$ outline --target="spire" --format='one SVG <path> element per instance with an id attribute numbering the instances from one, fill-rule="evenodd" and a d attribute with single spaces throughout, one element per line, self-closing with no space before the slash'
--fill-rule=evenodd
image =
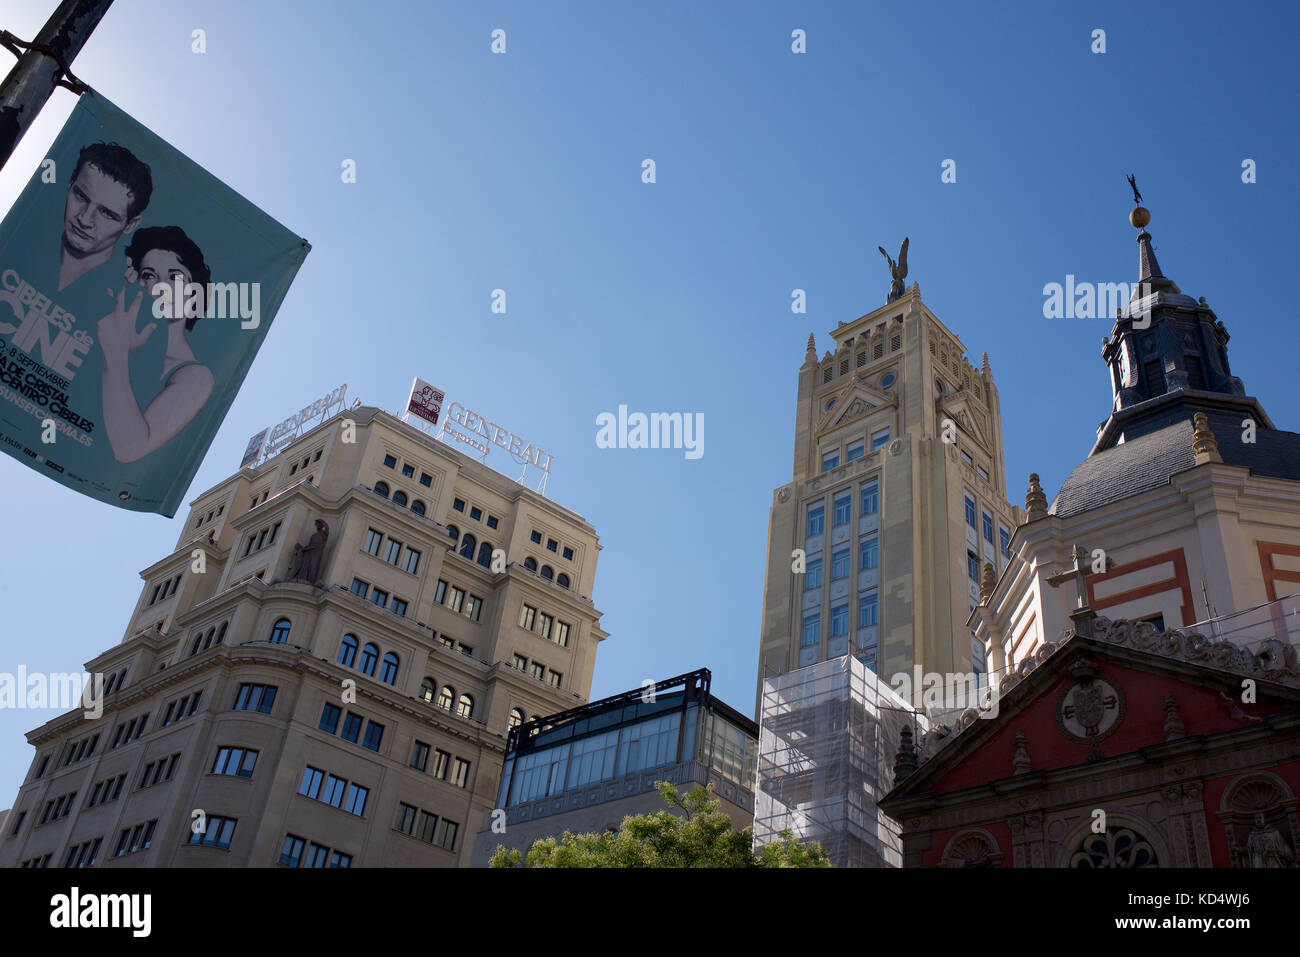
<path id="1" fill-rule="evenodd" d="M 981 374 L 986 377 L 991 376 L 991 369 L 987 352 L 984 352 L 982 358 Z"/>
<path id="2" fill-rule="evenodd" d="M 1039 483 L 1040 479 L 1038 473 L 1030 473 L 1029 478 L 1029 487 L 1026 494 L 1025 508 L 1030 522 L 1047 516 L 1047 503 L 1045 495 Z"/>
<path id="3" fill-rule="evenodd" d="M 805 354 L 804 365 L 816 365 L 817 361 L 815 342 L 815 333 L 810 333 Z"/>
<path id="4" fill-rule="evenodd" d="M 894 777 L 896 786 L 917 770 L 919 766 L 919 761 L 913 745 L 913 736 L 911 728 L 905 725 L 901 730 L 899 748 L 896 754 L 894 764 Z"/>
<path id="5" fill-rule="evenodd" d="M 1129 215 L 1131 225 L 1140 230 L 1137 239 L 1139 246 L 1139 274 L 1138 287 L 1134 290 L 1131 300 L 1139 299 L 1155 291 L 1168 291 L 1174 293 L 1181 293 L 1179 289 L 1173 281 L 1163 276 L 1151 244 L 1152 237 L 1144 228 L 1150 223 L 1151 217 L 1149 210 L 1140 205 L 1141 198 L 1133 179 L 1130 175 L 1129 180 L 1133 188 L 1136 205 Z"/>

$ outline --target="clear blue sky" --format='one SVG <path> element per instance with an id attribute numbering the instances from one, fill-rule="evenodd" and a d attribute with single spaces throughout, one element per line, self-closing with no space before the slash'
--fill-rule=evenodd
<path id="1" fill-rule="evenodd" d="M 1099 348 L 1109 321 L 1043 319 L 1043 285 L 1073 275 L 1094 282 L 1136 280 L 1137 256 L 1125 173 L 1137 173 L 1163 268 L 1191 296 L 1206 296 L 1230 330 L 1232 367 L 1282 428 L 1300 429 L 1295 388 L 1294 228 L 1297 221 L 1295 5 L 1152 4 L 786 3 L 386 3 L 120 0 L 74 64 L 75 73 L 314 245 L 190 492 L 206 490 L 235 470 L 248 437 L 343 382 L 366 403 L 399 410 L 414 374 L 553 452 L 550 497 L 589 518 L 603 542 L 594 597 L 610 636 L 598 653 L 593 698 L 707 665 L 717 694 L 746 713 L 752 709 L 770 494 L 790 479 L 796 375 L 810 330 L 824 351 L 829 330 L 882 304 L 890 282 L 876 248 L 911 236 L 910 273 L 931 309 L 963 339 L 975 364 L 988 351 L 1001 395 L 1011 499 L 1022 503 L 1027 472 L 1040 471 L 1049 497 L 1090 446 L 1111 399 Z M 0 670 L 71 671 L 119 639 L 142 584 L 137 573 L 172 549 L 181 522 L 104 507 L 3 458 L 7 495 Z M 597 449 L 595 417 L 622 404 L 633 410 L 704 412 L 706 453 Z M 0 207 L 8 209 L 75 103 L 60 89 L 0 175 Z M 0 711 L 0 808 L 8 806 L 32 759 L 22 735 L 54 712 Z M 31 39 L 56 0 L 2 0 L 0 25 Z M 790 313 L 791 289 L 807 290 L 808 315 Z M 492 289 L 507 290 L 507 315 L 490 313 Z M 1242 185 L 1242 159 L 1256 159 L 1259 183 Z M 507 54 L 489 53 L 492 29 L 506 30 Z M 807 31 L 807 54 L 790 53 L 792 29 Z M 1092 29 L 1106 29 L 1107 53 L 1090 53 Z M 341 183 L 342 160 L 357 161 L 358 183 Z M 206 30 L 207 53 L 191 53 L 192 29 Z M 657 162 L 657 184 L 640 182 L 645 157 Z M 940 183 L 940 164 L 955 159 L 957 183 Z"/>

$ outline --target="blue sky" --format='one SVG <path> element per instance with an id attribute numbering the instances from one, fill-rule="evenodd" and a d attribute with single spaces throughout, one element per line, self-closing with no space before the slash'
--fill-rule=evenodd
<path id="1" fill-rule="evenodd" d="M 1297 80 L 1291 43 L 1300 19 L 1294 5 L 1124 4 L 865 4 L 166 2 L 117 3 L 73 66 L 80 77 L 314 245 L 190 491 L 193 496 L 234 471 L 248 437 L 344 382 L 365 402 L 398 411 L 416 374 L 554 454 L 549 496 L 589 518 L 602 538 L 594 598 L 611 637 L 599 648 L 593 698 L 706 665 L 723 700 L 749 713 L 753 697 L 771 490 L 790 480 L 796 375 L 810 330 L 825 350 L 831 328 L 882 305 L 890 283 L 877 244 L 893 251 L 910 235 L 909 269 L 928 306 L 964 341 L 975 364 L 988 351 L 1002 401 L 1010 500 L 1022 503 L 1027 472 L 1037 470 L 1050 497 L 1091 444 L 1111 398 L 1099 347 L 1109 321 L 1042 318 L 1044 283 L 1135 281 L 1137 259 L 1125 173 L 1138 174 L 1162 267 L 1191 296 L 1205 296 L 1232 333 L 1232 367 L 1282 428 L 1300 428 L 1293 374 Z M 119 639 L 142 584 L 137 573 L 172 549 L 181 520 L 115 510 L 70 491 L 5 457 L 0 466 L 8 489 L 0 670 L 71 671 Z M 633 410 L 703 412 L 706 452 L 597 449 L 595 417 L 623 403 Z M 12 203 L 73 107 L 74 96 L 58 90 L 0 176 L 0 207 Z M 8 805 L 32 759 L 22 735 L 55 712 L 0 710 L 0 808 Z M 0 25 L 30 39 L 56 3 L 2 0 Z M 790 313 L 793 288 L 807 290 L 808 314 Z M 506 315 L 489 311 L 494 288 L 507 290 Z M 807 31 L 807 54 L 790 52 L 793 29 Z M 1243 159 L 1257 161 L 1258 183 L 1241 183 Z M 957 183 L 940 183 L 942 160 L 956 160 Z M 494 28 L 506 30 L 506 54 L 489 52 Z M 642 159 L 655 159 L 657 183 L 641 182 Z M 191 52 L 193 29 L 206 30 L 207 53 Z M 1106 53 L 1089 52 L 1095 28 L 1106 30 Z M 343 160 L 357 161 L 357 183 L 341 182 Z"/>

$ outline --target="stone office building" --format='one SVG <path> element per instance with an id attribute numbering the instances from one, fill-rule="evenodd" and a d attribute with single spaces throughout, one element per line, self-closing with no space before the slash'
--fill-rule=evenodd
<path id="1" fill-rule="evenodd" d="M 596 532 L 586 520 L 376 408 L 358 407 L 322 423 L 255 468 L 245 468 L 195 498 L 174 551 L 143 571 L 143 587 L 122 639 L 85 666 L 106 678 L 103 716 L 93 721 L 77 709 L 28 733 L 36 755 L 0 838 L 0 866 L 463 866 L 494 805 L 509 728 L 586 702 L 599 642 L 606 637 L 591 598 L 599 548 Z"/>

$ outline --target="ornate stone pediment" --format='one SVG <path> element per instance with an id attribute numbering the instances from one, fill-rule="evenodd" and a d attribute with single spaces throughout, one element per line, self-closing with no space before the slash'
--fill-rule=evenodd
<path id="1" fill-rule="evenodd" d="M 977 404 L 971 401 L 969 395 L 964 391 L 959 393 L 945 395 L 938 400 L 937 409 L 941 422 L 944 417 L 950 418 L 986 452 L 991 451 L 992 439 L 986 413 L 978 408 Z"/>
<path id="2" fill-rule="evenodd" d="M 898 402 L 897 394 L 890 392 L 884 392 L 866 384 L 861 378 L 856 376 L 834 396 L 835 402 L 829 409 L 824 409 L 816 428 L 819 434 L 831 431 L 864 416 L 881 407 L 895 407 Z"/>

